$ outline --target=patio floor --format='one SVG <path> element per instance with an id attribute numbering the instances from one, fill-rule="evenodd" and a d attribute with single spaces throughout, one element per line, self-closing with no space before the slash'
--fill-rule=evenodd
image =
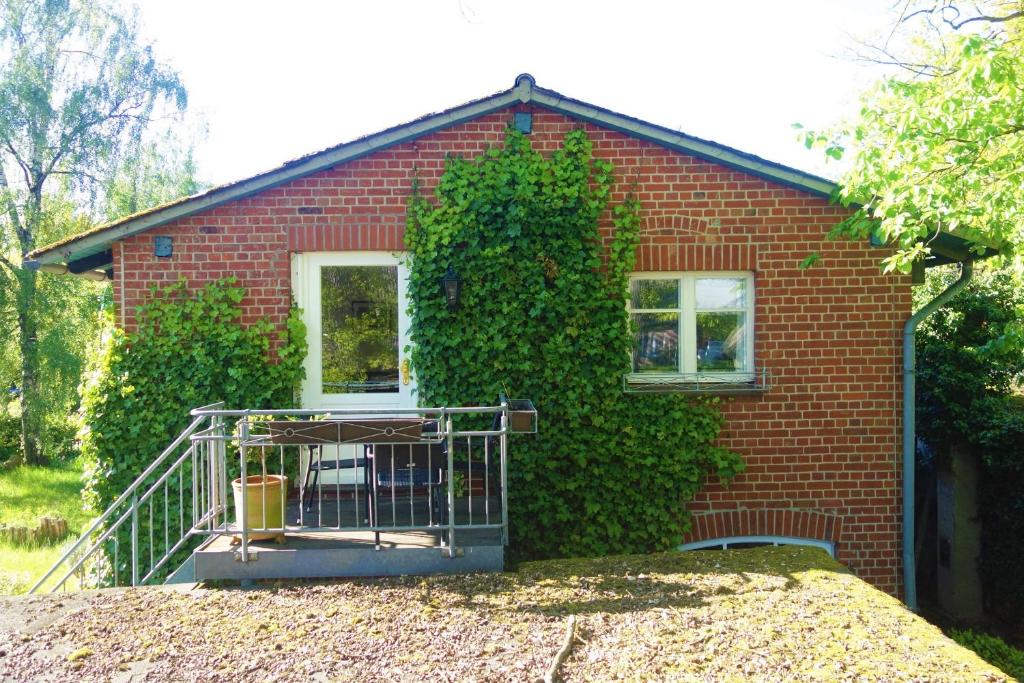
<path id="1" fill-rule="evenodd" d="M 250 540 L 248 560 L 242 561 L 240 544 L 232 535 L 214 536 L 196 551 L 192 559 L 192 580 L 313 578 L 444 574 L 503 570 L 504 551 L 500 528 L 456 529 L 454 558 L 441 541 L 446 527 L 376 532 L 350 528 L 368 526 L 365 497 L 322 495 L 309 512 L 301 511 L 298 499 L 287 501 L 286 525 L 307 527 L 286 532 L 283 539 Z M 378 526 L 426 526 L 431 518 L 429 504 L 425 497 L 403 498 L 386 496 L 377 502 Z M 501 524 L 499 501 L 494 497 L 474 496 L 456 500 L 455 521 L 457 525 L 484 524 L 490 514 L 490 524 Z M 324 528 L 338 525 L 339 518 L 346 529 L 336 531 Z"/>

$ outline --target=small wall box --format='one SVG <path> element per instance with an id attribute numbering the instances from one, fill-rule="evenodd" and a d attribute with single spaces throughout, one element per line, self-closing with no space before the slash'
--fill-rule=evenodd
<path id="1" fill-rule="evenodd" d="M 509 413 L 509 431 L 516 433 L 536 433 L 538 428 L 537 425 L 537 411 L 531 400 L 527 399 L 508 399 Z"/>

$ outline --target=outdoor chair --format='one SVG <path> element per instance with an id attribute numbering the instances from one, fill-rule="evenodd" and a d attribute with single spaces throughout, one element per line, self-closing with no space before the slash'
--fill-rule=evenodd
<path id="1" fill-rule="evenodd" d="M 443 498 L 442 487 L 446 481 L 444 474 L 446 459 L 443 443 L 422 443 L 418 444 L 373 444 L 367 451 L 367 468 L 364 473 L 368 493 L 369 515 L 371 525 L 378 525 L 378 517 L 385 517 L 379 510 L 381 504 L 393 501 L 396 508 L 402 500 L 403 516 L 407 510 L 410 517 L 408 524 L 422 525 L 425 515 L 427 525 L 436 525 Z M 424 509 L 417 511 L 417 501 L 425 502 Z M 393 510 L 393 519 L 398 520 L 397 510 Z"/>
<path id="2" fill-rule="evenodd" d="M 308 462 L 301 490 L 301 498 L 306 512 L 311 512 L 314 496 L 321 472 L 332 471 L 356 470 L 364 467 L 364 473 L 368 461 L 366 453 L 369 447 L 368 443 L 363 446 L 364 453 L 362 457 L 354 457 L 330 459 L 323 459 L 323 444 L 310 444 Z"/>

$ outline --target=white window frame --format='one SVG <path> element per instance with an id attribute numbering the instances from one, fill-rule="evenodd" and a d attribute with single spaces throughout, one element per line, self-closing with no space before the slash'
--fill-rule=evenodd
<path id="1" fill-rule="evenodd" d="M 746 281 L 746 305 L 747 337 L 745 341 L 745 370 L 719 371 L 708 372 L 708 377 L 700 376 L 700 382 L 723 382 L 750 383 L 755 381 L 756 374 L 754 365 L 755 323 L 754 319 L 755 301 L 754 274 L 748 271 L 689 271 L 659 272 L 633 272 L 629 279 L 629 292 L 626 303 L 630 324 L 634 312 L 653 313 L 679 313 L 679 356 L 677 367 L 681 369 L 674 373 L 629 373 L 628 378 L 630 383 L 659 382 L 672 377 L 697 376 L 696 303 L 696 279 L 734 279 L 741 278 Z M 680 299 L 678 308 L 654 309 L 632 309 L 632 285 L 635 280 L 657 280 L 661 279 L 680 281 Z M 715 309 L 723 312 L 736 311 L 742 309 Z"/>

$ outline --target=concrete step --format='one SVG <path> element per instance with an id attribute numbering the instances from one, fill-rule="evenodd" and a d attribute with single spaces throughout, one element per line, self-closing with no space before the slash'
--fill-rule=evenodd
<path id="1" fill-rule="evenodd" d="M 271 540 L 250 543 L 249 561 L 241 561 L 240 545 L 232 545 L 229 536 L 218 537 L 193 554 L 193 581 L 221 579 L 276 579 L 354 577 L 445 574 L 503 570 L 504 551 L 498 530 L 475 530 L 456 533 L 457 549 L 455 558 L 448 557 L 448 549 L 439 547 L 439 534 L 429 532 L 381 533 L 379 547 L 375 543 L 374 534 L 366 532 L 288 534 L 283 545 Z"/>

